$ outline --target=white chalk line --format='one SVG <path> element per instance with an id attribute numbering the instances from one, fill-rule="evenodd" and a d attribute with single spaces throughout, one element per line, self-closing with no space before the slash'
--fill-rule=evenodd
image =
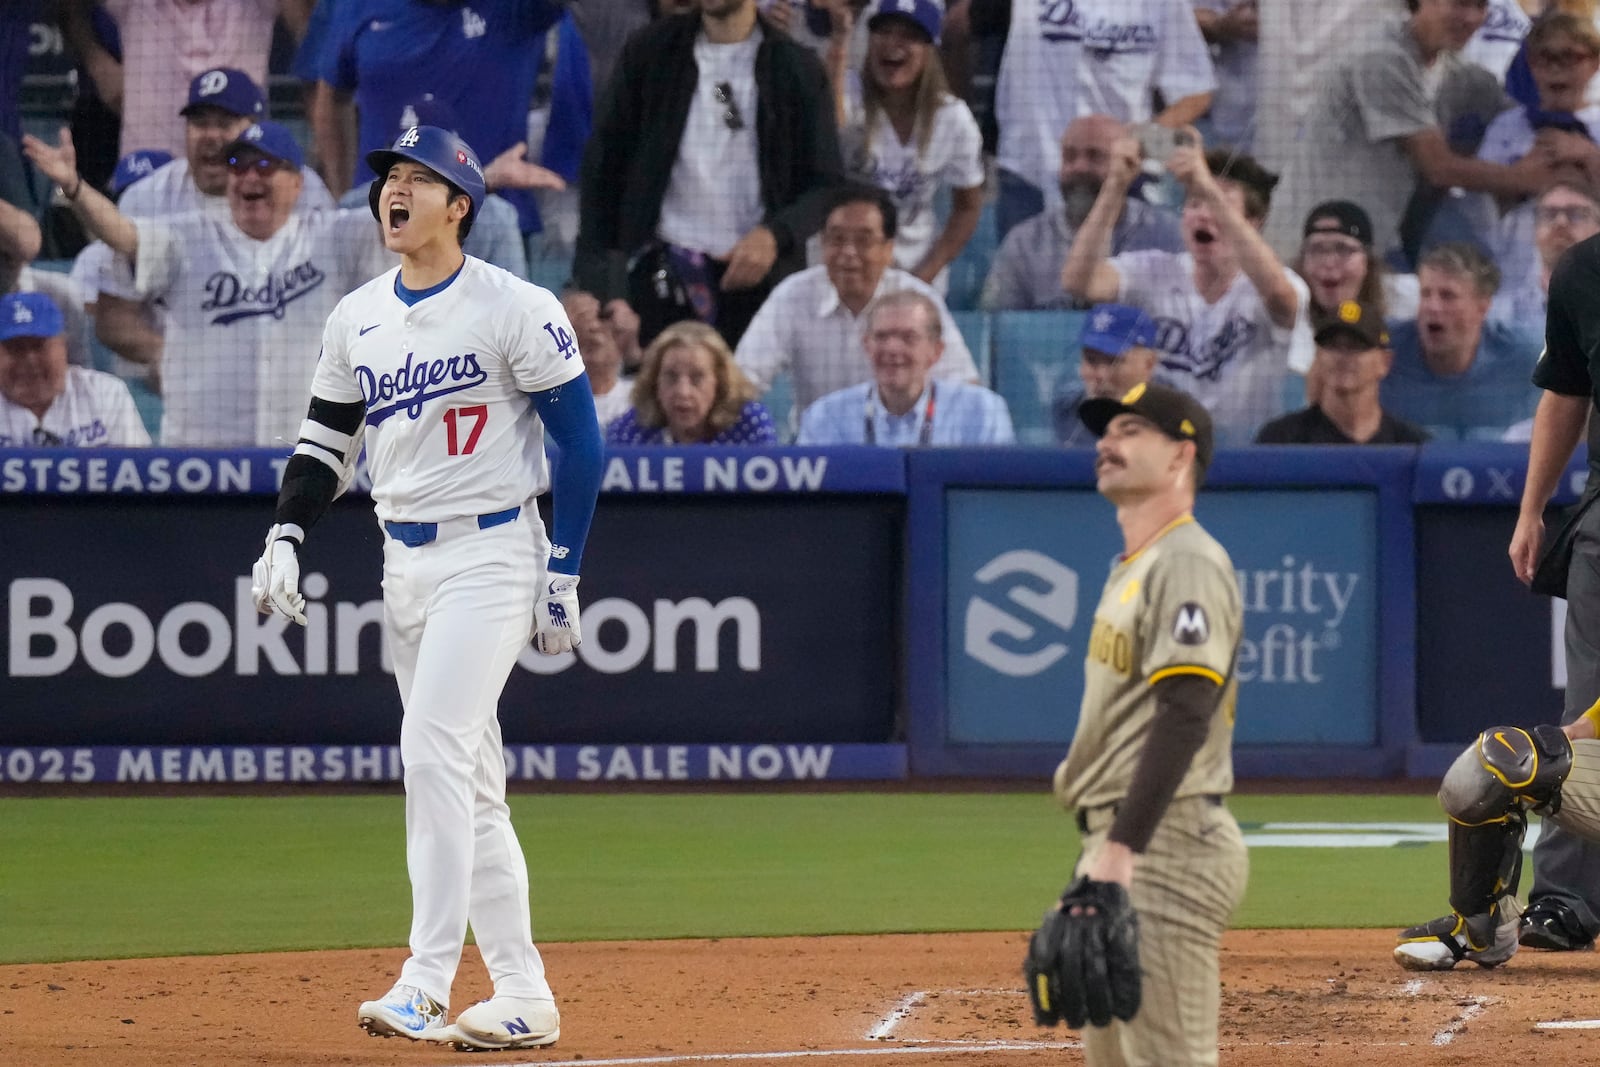
<path id="1" fill-rule="evenodd" d="M 1017 1042 L 987 1041 L 983 1042 L 931 1042 L 861 1049 L 803 1050 L 760 1052 L 691 1054 L 599 1059 L 540 1060 L 501 1064 L 497 1067 L 663 1067 L 674 1064 L 792 1060 L 790 1059 L 905 1055 L 938 1053 L 942 1055 L 985 1054 L 1047 1050 L 1070 1050 L 1082 1048 L 1081 1042 Z M 448 1067 L 460 1067 L 460 1061 L 452 1061 Z"/>
<path id="2" fill-rule="evenodd" d="M 1430 1043 L 1437 1048 L 1451 1044 L 1466 1028 L 1471 1021 L 1482 1015 L 1493 998 L 1484 996 L 1476 996 L 1464 1001 L 1459 1001 L 1461 1009 L 1445 1026 L 1434 1033 Z M 1400 990 L 1401 996 L 1416 997 L 1430 984 L 1423 978 L 1413 978 L 1404 983 Z"/>
<path id="3" fill-rule="evenodd" d="M 889 1038 L 897 1027 L 930 997 L 947 996 L 959 997 L 968 996 L 1012 996 L 1020 998 L 1025 995 L 1024 991 L 1013 989 L 964 989 L 960 990 L 915 991 L 904 997 L 864 1035 L 867 1040 L 884 1040 Z"/>
<path id="4" fill-rule="evenodd" d="M 1469 1022 L 1483 1014 L 1488 998 L 1479 996 L 1471 998 L 1445 1027 L 1435 1032 L 1432 1039 L 1432 1044 L 1437 1047 L 1448 1045 L 1464 1030 Z"/>
<path id="5" fill-rule="evenodd" d="M 959 1055 L 1082 1049 L 1081 1041 L 1036 1042 L 896 1039 L 897 1044 L 872 1048 L 788 1050 L 757 1052 L 684 1054 L 608 1058 L 546 1059 L 503 1064 L 499 1067 L 667 1067 L 671 1065 L 864 1057 L 921 1054 Z M 869 1040 L 887 1040 L 897 1025 L 925 1003 L 933 991 L 917 991 L 907 995 L 866 1034 Z M 1432 1036 L 1433 1046 L 1449 1045 L 1472 1020 L 1482 1015 L 1492 998 L 1474 996 L 1447 1025 Z M 1322 1046 L 1323 1039 L 1258 1042 L 1221 1042 L 1220 1048 Z M 1011 989 L 938 990 L 938 995 L 963 996 L 994 995 L 1023 996 L 1022 991 Z M 1537 1029 L 1600 1029 L 1599 1020 L 1537 1022 Z M 1398 995 L 1417 998 L 1430 983 L 1418 977 L 1403 983 Z M 1366 1047 L 1413 1047 L 1413 1043 L 1405 1041 L 1366 1042 Z"/>
<path id="6" fill-rule="evenodd" d="M 927 999 L 928 991 L 917 991 L 904 996 L 891 1011 L 877 1021 L 864 1035 L 866 1039 L 875 1041 L 887 1039 L 893 1032 L 899 1023 L 911 1015 L 913 1011 Z"/>
<path id="7" fill-rule="evenodd" d="M 1600 1019 L 1593 1020 L 1576 1020 L 1539 1022 L 1535 1024 L 1535 1029 L 1556 1030 L 1579 1030 L 1600 1029 Z"/>

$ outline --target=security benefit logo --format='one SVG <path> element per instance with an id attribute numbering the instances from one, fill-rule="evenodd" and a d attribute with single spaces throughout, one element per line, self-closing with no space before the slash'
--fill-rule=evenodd
<path id="1" fill-rule="evenodd" d="M 1278 567 L 1236 570 L 1245 616 L 1246 633 L 1240 645 L 1235 673 L 1240 681 L 1285 684 L 1319 684 L 1337 664 L 1332 660 L 1345 642 L 1342 631 L 1362 580 L 1360 572 L 1325 569 L 1314 560 L 1284 554 Z"/>
<path id="2" fill-rule="evenodd" d="M 1012 677 L 1029 677 L 1047 670 L 1070 652 L 1066 639 L 1076 620 L 1079 580 L 1076 572 L 1049 556 L 1033 550 L 1022 549 L 1003 552 L 975 571 L 974 578 L 982 587 L 966 604 L 963 648 L 967 655 L 993 670 Z"/>

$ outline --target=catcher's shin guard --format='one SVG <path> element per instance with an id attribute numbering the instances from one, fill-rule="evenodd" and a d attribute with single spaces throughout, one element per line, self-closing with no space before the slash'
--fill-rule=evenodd
<path id="1" fill-rule="evenodd" d="M 1530 730 L 1508 726 L 1487 729 L 1450 765 L 1437 795 L 1450 820 L 1451 905 L 1460 915 L 1474 917 L 1491 913 L 1500 897 L 1516 893 L 1521 865 L 1521 847 L 1528 809 L 1551 815 L 1560 810 L 1560 788 L 1572 765 L 1571 743 L 1558 727 L 1543 724 Z"/>
<path id="2" fill-rule="evenodd" d="M 1453 819 L 1449 827 L 1450 905 L 1459 915 L 1480 916 L 1494 911 L 1499 898 L 1516 895 L 1522 862 L 1521 847 L 1526 827 L 1526 816 L 1519 808 L 1499 818 L 1479 825 L 1469 825 Z"/>

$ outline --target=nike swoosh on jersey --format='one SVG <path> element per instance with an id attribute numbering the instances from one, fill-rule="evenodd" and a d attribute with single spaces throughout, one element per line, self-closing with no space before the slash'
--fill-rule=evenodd
<path id="1" fill-rule="evenodd" d="M 367 333 L 377 328 L 382 324 L 382 323 L 364 327 L 359 330 L 358 336 L 363 336 Z"/>

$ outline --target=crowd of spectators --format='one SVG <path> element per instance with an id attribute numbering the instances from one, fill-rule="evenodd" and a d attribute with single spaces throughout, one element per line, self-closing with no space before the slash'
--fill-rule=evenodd
<path id="1" fill-rule="evenodd" d="M 365 156 L 414 124 L 451 129 L 479 151 L 490 193 L 464 236 L 467 253 L 560 290 L 611 443 L 1008 444 L 1027 437 L 989 375 L 1019 352 L 994 350 L 970 316 L 1037 314 L 1062 325 L 1055 350 L 1029 353 L 1040 432 L 1067 448 L 1092 444 L 1075 415 L 1080 402 L 1154 380 L 1188 389 L 1211 410 L 1222 443 L 1388 443 L 1525 436 L 1551 269 L 1566 250 L 1600 232 L 1600 18 L 1589 0 L 1038 0 L 17 0 L 0 13 L 0 293 L 27 296 L 0 306 L 0 444 L 139 444 L 125 427 L 132 402 L 156 444 L 194 447 L 275 446 L 291 441 L 323 318 L 342 294 L 391 265 L 370 213 Z M 56 43 L 77 87 L 66 116 L 24 116 L 21 89 L 39 40 Z"/>

